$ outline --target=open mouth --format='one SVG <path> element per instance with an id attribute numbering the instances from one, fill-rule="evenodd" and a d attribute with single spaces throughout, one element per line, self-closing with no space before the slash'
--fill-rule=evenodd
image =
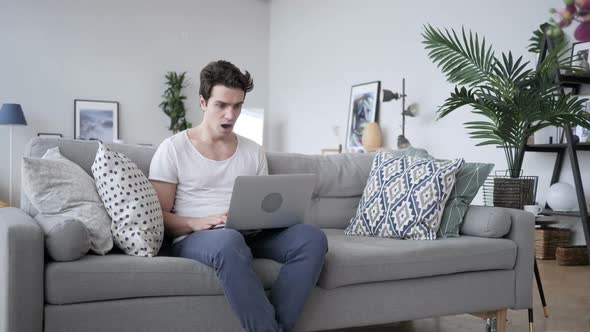
<path id="1" fill-rule="evenodd" d="M 221 126 L 225 129 L 233 128 L 231 127 L 234 125 L 229 124 L 222 124 Z"/>

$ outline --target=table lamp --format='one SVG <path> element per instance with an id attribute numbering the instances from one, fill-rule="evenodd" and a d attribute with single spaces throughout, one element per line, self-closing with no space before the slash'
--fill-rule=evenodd
<path id="1" fill-rule="evenodd" d="M 0 125 L 9 125 L 9 163 L 10 161 L 9 170 L 9 204 L 12 205 L 12 146 L 13 148 L 12 139 L 12 129 L 14 125 L 27 125 L 26 119 L 25 119 L 23 111 L 20 104 L 16 104 L 6 103 L 8 104 L 3 104 L 0 110 Z"/>
<path id="2" fill-rule="evenodd" d="M 405 136 L 405 116 L 415 117 L 419 114 L 419 109 L 418 104 L 414 103 L 410 104 L 406 109 L 405 103 L 405 99 L 407 95 L 405 93 L 405 77 L 402 80 L 402 93 L 393 92 L 390 90 L 383 89 L 383 102 L 388 102 L 394 100 L 402 99 L 402 134 L 398 136 L 398 149 L 409 148 L 411 145 Z"/>

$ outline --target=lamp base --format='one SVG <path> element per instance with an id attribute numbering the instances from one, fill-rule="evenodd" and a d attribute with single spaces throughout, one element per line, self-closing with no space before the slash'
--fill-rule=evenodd
<path id="1" fill-rule="evenodd" d="M 381 147 L 367 147 L 363 149 L 366 150 L 364 151 L 369 153 L 371 152 L 375 152 L 383 148 Z"/>
<path id="2" fill-rule="evenodd" d="M 411 144 L 407 138 L 404 137 L 406 136 L 400 135 L 398 136 L 397 145 L 398 149 L 405 149 L 411 147 Z"/>

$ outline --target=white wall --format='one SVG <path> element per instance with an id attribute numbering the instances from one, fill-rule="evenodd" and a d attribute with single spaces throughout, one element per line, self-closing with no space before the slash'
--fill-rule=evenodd
<path id="1" fill-rule="evenodd" d="M 54 1 L 0 0 L 0 103 L 14 102 L 22 104 L 29 126 L 14 128 L 13 199 L 17 206 L 20 186 L 20 157 L 27 141 L 39 132 L 56 132 L 72 138 L 74 129 L 73 99 L 114 100 L 120 102 L 119 135 L 127 143 L 146 143 L 157 144 L 171 133 L 167 130 L 168 118 L 158 107 L 164 90 L 164 76 L 167 71 L 187 71 L 190 85 L 186 90 L 188 117 L 194 124 L 200 122 L 200 112 L 197 107 L 199 70 L 211 60 L 226 59 L 253 74 L 255 89 L 247 97 L 245 106 L 267 108 L 268 76 L 269 5 L 267 0 L 104 0 L 100 1 L 58 0 Z M 0 200 L 8 201 L 8 147 L 9 129 L 0 125 Z"/>
<path id="2" fill-rule="evenodd" d="M 562 7 L 561 0 L 542 0 L 478 2 L 460 0 L 419 2 L 380 0 L 357 1 L 345 0 L 170 0 L 80 1 L 0 0 L 0 103 L 15 102 L 23 105 L 30 126 L 14 128 L 14 199 L 17 206 L 20 189 L 19 160 L 26 142 L 38 132 L 57 132 L 71 138 L 73 134 L 73 100 L 77 98 L 115 100 L 120 103 L 120 138 L 129 143 L 158 143 L 170 134 L 167 129 L 168 118 L 159 109 L 166 71 L 187 71 L 191 85 L 187 88 L 189 119 L 194 123 L 201 121 L 196 102 L 199 70 L 210 60 L 225 58 L 254 74 L 255 90 L 247 97 L 246 106 L 267 108 L 266 145 L 269 150 L 309 153 L 318 153 L 321 148 L 335 147 L 344 141 L 350 85 L 380 79 L 384 88 L 401 91 L 401 78 L 406 76 L 408 102 L 420 102 L 422 113 L 419 118 L 407 120 L 407 136 L 415 146 L 424 147 L 437 157 L 448 158 L 462 156 L 473 161 L 494 162 L 499 170 L 506 167 L 502 152 L 492 147 L 475 147 L 461 124 L 474 118 L 468 111 L 460 112 L 436 123 L 433 113 L 453 88 L 428 58 L 421 42 L 422 25 L 428 23 L 435 26 L 459 28 L 463 25 L 483 34 L 500 51 L 511 50 L 534 61 L 525 51 L 532 30 L 549 17 L 548 7 Z M 553 155 L 527 154 L 524 167 L 527 173 L 541 176 L 538 198 L 543 203 L 553 163 Z M 400 128 L 400 101 L 382 104 L 380 119 L 387 146 L 393 147 Z M 0 200 L 8 201 L 8 128 L 0 125 Z M 586 155 L 581 160 L 587 192 L 590 192 L 590 159 Z M 565 182 L 572 182 L 567 160 L 562 177 Z"/>
<path id="3" fill-rule="evenodd" d="M 507 169 L 502 150 L 491 147 L 475 147 L 476 142 L 470 139 L 462 123 L 476 118 L 466 109 L 437 122 L 434 113 L 447 97 L 453 87 L 429 59 L 422 43 L 423 24 L 459 29 L 463 26 L 484 35 L 498 53 L 510 50 L 517 55 L 525 55 L 525 59 L 535 62 L 535 58 L 525 50 L 533 30 L 550 18 L 549 7 L 563 7 L 560 0 L 482 1 L 451 0 L 447 1 L 407 1 L 371 0 L 362 2 L 349 0 L 273 0 L 271 4 L 269 82 L 269 98 L 270 150 L 307 153 L 319 153 L 321 148 L 332 148 L 344 142 L 351 85 L 380 79 L 384 88 L 400 92 L 402 76 L 406 78 L 407 102 L 419 102 L 422 114 L 417 118 L 407 120 L 406 135 L 414 146 L 426 148 L 434 156 L 442 158 L 463 157 L 470 161 L 493 162 L 498 170 Z M 544 202 L 553 166 L 554 155 L 527 153 L 524 165 L 525 174 L 540 176 L 538 200 Z M 387 146 L 395 148 L 397 136 L 401 130 L 401 100 L 381 104 L 380 121 Z M 581 160 L 587 193 L 590 193 L 590 155 L 585 155 Z M 567 160 L 562 175 L 563 181 L 573 183 Z M 339 127 L 337 136 L 333 127 Z"/>

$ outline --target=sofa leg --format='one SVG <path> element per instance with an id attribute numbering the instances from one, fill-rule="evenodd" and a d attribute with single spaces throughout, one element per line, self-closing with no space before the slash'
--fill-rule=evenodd
<path id="1" fill-rule="evenodd" d="M 482 318 L 486 321 L 486 332 L 506 332 L 507 309 L 501 309 L 501 310 L 476 313 L 472 313 L 472 315 Z"/>
<path id="2" fill-rule="evenodd" d="M 503 310 L 498 310 L 496 313 L 497 327 L 497 332 L 506 332 L 507 313 L 507 309 L 501 309 Z"/>
<path id="3" fill-rule="evenodd" d="M 529 332 L 534 332 L 534 323 L 533 312 L 532 308 L 530 309 L 528 309 L 529 325 Z"/>
<path id="4" fill-rule="evenodd" d="M 535 258 L 534 265 L 534 273 L 538 289 L 544 312 L 544 315 L 547 319 L 549 316 L 549 312 L 546 301 L 544 293 L 541 279 L 540 274 L 538 268 L 536 259 Z"/>

